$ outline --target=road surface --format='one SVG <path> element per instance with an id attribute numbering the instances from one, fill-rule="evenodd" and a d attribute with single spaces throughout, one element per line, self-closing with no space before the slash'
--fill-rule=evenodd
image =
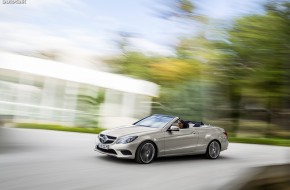
<path id="1" fill-rule="evenodd" d="M 94 151 L 94 144 L 96 135 L 54 131 L 26 129 L 6 128 L 0 128 L 0 189 L 3 190 L 117 190 L 168 190 L 172 189 L 183 190 L 192 190 L 221 189 L 227 184 L 238 177 L 252 167 L 289 162 L 290 148 L 262 145 L 257 145 L 230 143 L 229 149 L 221 153 L 219 159 L 215 160 L 210 160 L 206 159 L 202 156 L 188 156 L 182 157 L 160 158 L 156 160 L 151 164 L 143 165 L 138 164 L 131 160 L 122 160 L 104 155 Z"/>

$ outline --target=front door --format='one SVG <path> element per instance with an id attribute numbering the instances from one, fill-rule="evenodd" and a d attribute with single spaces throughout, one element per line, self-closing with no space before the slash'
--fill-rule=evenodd
<path id="1" fill-rule="evenodd" d="M 195 152 L 195 149 L 198 143 L 198 134 L 196 130 L 192 127 L 191 128 L 181 129 L 178 131 L 168 131 L 164 132 L 164 155 L 173 155 L 186 154 L 190 154 Z"/>

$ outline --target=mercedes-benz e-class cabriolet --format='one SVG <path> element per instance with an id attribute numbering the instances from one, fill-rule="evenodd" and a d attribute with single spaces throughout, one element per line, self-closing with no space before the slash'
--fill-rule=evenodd
<path id="1" fill-rule="evenodd" d="M 155 157 L 175 156 L 184 155 L 205 154 L 210 159 L 215 159 L 219 157 L 220 152 L 228 148 L 228 141 L 227 132 L 222 128 L 204 124 L 203 122 L 189 121 L 184 121 L 175 116 L 155 114 L 144 118 L 131 125 L 111 129 L 101 132 L 96 140 L 95 150 L 101 153 L 121 158 L 134 159 L 139 163 L 143 163 L 147 164 L 153 161 Z"/>

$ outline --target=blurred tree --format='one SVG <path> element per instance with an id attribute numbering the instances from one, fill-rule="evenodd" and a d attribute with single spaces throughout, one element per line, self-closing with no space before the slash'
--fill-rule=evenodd
<path id="1" fill-rule="evenodd" d="M 231 118 L 232 126 L 230 133 L 231 133 L 231 136 L 235 136 L 239 128 L 239 122 L 241 113 L 242 105 L 242 89 L 246 87 L 243 82 L 247 77 L 247 73 L 249 73 L 250 68 L 248 68 L 244 65 L 245 61 L 243 58 L 237 56 L 237 53 L 233 49 L 232 44 L 225 43 L 224 41 L 218 41 L 215 43 L 215 47 L 219 52 L 219 56 L 217 60 L 211 66 L 212 71 L 214 74 L 211 78 L 212 81 L 216 81 L 215 84 L 216 88 L 215 89 L 216 93 L 220 96 L 227 97 L 221 102 L 219 98 L 215 97 L 215 104 L 218 105 L 221 103 L 226 105 L 225 107 L 229 106 L 228 112 L 224 112 L 223 117 L 227 117 Z"/>
<path id="2" fill-rule="evenodd" d="M 190 0 L 169 0 L 165 2 L 163 0 L 163 5 L 160 9 L 156 10 L 156 15 L 160 18 L 168 20 L 174 20 L 185 24 L 189 23 L 186 21 L 193 22 L 193 21 L 198 22 L 205 23 L 209 20 L 206 16 L 199 13 L 195 4 Z"/>
<path id="3" fill-rule="evenodd" d="M 195 106 L 195 109 L 199 108 L 199 114 L 195 113 L 194 115 L 198 115 L 200 120 L 205 120 L 210 119 L 211 116 L 217 115 L 214 107 L 218 107 L 221 102 L 221 99 L 218 92 L 213 92 L 219 90 L 217 89 L 213 90 L 215 88 L 213 84 L 218 85 L 217 82 L 219 82 L 217 79 L 215 70 L 216 64 L 222 60 L 220 50 L 216 48 L 215 41 L 210 40 L 206 38 L 201 34 L 200 36 L 196 36 L 189 38 L 181 38 L 180 42 L 176 45 L 176 52 L 178 59 L 199 65 L 199 68 L 192 71 L 194 76 L 195 76 L 194 80 L 187 80 L 194 84 L 186 84 L 189 86 L 197 90 L 190 90 L 193 92 L 192 95 L 199 99 L 199 106 Z M 212 90 L 209 90 L 210 85 Z M 189 102 L 186 103 L 189 105 Z"/>
<path id="4" fill-rule="evenodd" d="M 177 23 L 179 27 L 181 27 L 190 34 L 193 28 L 194 28 L 196 32 L 194 37 L 182 37 L 176 45 L 176 58 L 171 60 L 167 60 L 165 64 L 163 61 L 154 63 L 155 71 L 155 76 L 157 76 L 160 81 L 161 77 L 165 82 L 161 83 L 164 87 L 159 101 L 177 111 L 173 113 L 181 117 L 185 117 L 189 118 L 194 117 L 199 120 L 203 119 L 204 96 L 203 91 L 204 91 L 203 87 L 206 86 L 205 80 L 206 76 L 206 72 L 209 68 L 207 64 L 211 58 L 212 49 L 210 49 L 206 46 L 210 44 L 209 40 L 205 39 L 205 28 L 208 23 L 208 18 L 197 11 L 197 8 L 193 1 L 189 0 L 170 0 L 163 3 L 162 8 L 155 12 L 158 12 L 157 16 L 164 19 Z M 174 88 L 169 88 L 173 85 L 174 83 Z M 165 72 L 160 72 L 161 70 Z"/>
<path id="5" fill-rule="evenodd" d="M 130 40 L 132 38 L 137 37 L 140 35 L 137 33 L 130 32 L 124 31 L 120 31 L 118 32 L 119 38 L 120 39 L 116 40 L 116 44 L 117 43 L 119 49 L 120 49 L 122 54 L 124 55 L 128 52 L 130 52 L 130 45 L 131 47 Z"/>
<path id="6" fill-rule="evenodd" d="M 154 82 L 160 85 L 161 89 L 160 97 L 155 99 L 156 103 L 162 105 L 162 110 L 159 105 L 158 108 L 153 110 L 153 112 L 161 113 L 174 114 L 178 115 L 182 117 L 186 116 L 188 118 L 190 114 L 198 116 L 197 109 L 201 108 L 200 93 L 198 89 L 200 87 L 199 83 L 200 75 L 203 69 L 202 65 L 199 61 L 192 59 L 182 59 L 179 57 L 173 57 L 147 56 L 141 53 L 126 51 L 124 54 L 109 61 L 113 68 L 115 68 L 117 72 L 142 79 Z M 187 109 L 194 110 L 196 114 L 189 112 L 190 111 Z M 193 88 L 192 84 L 197 85 Z M 192 89 L 188 89 L 189 85 Z M 191 103 L 187 101 L 192 100 Z M 166 109 L 163 109 L 165 105 Z"/>
<path id="7" fill-rule="evenodd" d="M 172 87 L 179 84 L 192 78 L 196 78 L 200 76 L 200 70 L 202 69 L 201 65 L 197 62 L 193 60 L 183 60 L 171 57 L 153 57 L 147 56 L 141 53 L 135 52 L 128 52 L 120 57 L 115 58 L 110 60 L 109 63 L 120 73 L 146 80 L 154 82 L 165 87 Z"/>
<path id="8" fill-rule="evenodd" d="M 198 61 L 206 66 L 201 76 L 206 76 L 218 86 L 221 92 L 224 92 L 224 96 L 228 96 L 230 107 L 230 115 L 233 123 L 232 134 L 235 135 L 239 128 L 239 120 L 243 107 L 242 100 L 248 97 L 256 99 L 256 102 L 264 104 L 268 111 L 268 122 L 271 123 L 271 116 L 275 109 L 285 105 L 285 103 L 289 105 L 290 70 L 288 62 L 290 53 L 289 48 L 289 33 L 290 29 L 289 16 L 289 3 L 272 3 L 266 5 L 266 13 L 263 15 L 254 15 L 245 17 L 237 20 L 232 29 L 228 30 L 228 41 L 215 41 L 209 40 L 201 33 L 199 37 L 195 37 L 191 39 L 182 39 L 176 48 L 177 56 L 181 59 L 190 59 Z M 221 99 L 214 97 L 217 103 Z"/>
<path id="9" fill-rule="evenodd" d="M 132 35 L 137 35 L 127 32 L 120 32 L 121 39 L 118 43 L 119 47 L 122 52 L 122 55 L 107 61 L 117 72 L 142 79 L 154 82 L 160 85 L 171 87 L 187 80 L 194 77 L 193 73 L 195 73 L 195 76 L 199 76 L 200 66 L 198 62 L 194 60 L 186 59 L 188 60 L 172 57 L 152 56 L 148 56 L 142 53 L 133 51 L 127 48 L 131 46 L 129 39 Z"/>
<path id="10" fill-rule="evenodd" d="M 202 67 L 201 66 L 198 62 L 194 62 L 193 60 L 188 61 L 174 58 L 161 58 L 163 59 L 158 59 L 150 63 L 150 65 L 149 69 L 151 74 L 154 81 L 155 82 L 166 87 L 171 87 L 176 85 L 181 84 L 194 78 L 199 78 Z"/>
<path id="11" fill-rule="evenodd" d="M 189 118 L 191 113 L 199 119 L 204 119 L 202 112 L 208 112 L 211 106 L 221 107 L 228 104 L 230 107 L 228 114 L 232 120 L 232 135 L 234 136 L 239 128 L 239 121 L 241 112 L 244 108 L 243 104 L 244 100 L 250 98 L 258 104 L 262 104 L 268 109 L 268 122 L 271 122 L 272 113 L 276 110 L 290 107 L 289 97 L 290 91 L 290 67 L 289 63 L 290 53 L 289 47 L 290 41 L 289 3 L 276 3 L 266 4 L 265 14 L 248 16 L 238 19 L 230 29 L 224 28 L 227 32 L 227 39 L 223 39 L 219 41 L 210 40 L 206 34 L 205 30 L 191 38 L 180 38 L 179 42 L 176 46 L 176 57 L 150 57 L 140 53 L 127 51 L 122 56 L 110 61 L 119 72 L 154 82 L 161 85 L 161 97 L 157 99 L 162 105 L 170 109 L 164 109 L 163 111 L 175 110 L 171 113 Z M 168 8 L 159 12 L 159 16 L 165 19 L 176 19 L 186 24 L 193 22 L 198 22 L 205 25 L 209 24 L 208 20 L 205 16 L 197 14 L 196 6 L 190 1 L 186 0 L 172 0 L 167 2 Z"/>
<path id="12" fill-rule="evenodd" d="M 224 44 L 218 47 L 223 48 L 225 55 L 225 62 L 221 65 L 225 68 L 223 76 L 229 81 L 229 92 L 232 111 L 232 117 L 236 127 L 233 132 L 235 133 L 238 128 L 238 120 L 240 113 L 242 97 L 250 97 L 263 104 L 268 109 L 268 122 L 271 123 L 272 114 L 283 107 L 285 103 L 289 106 L 290 68 L 289 70 L 290 40 L 290 28 L 289 3 L 274 3 L 266 5 L 266 13 L 263 15 L 254 15 L 245 17 L 237 20 L 233 27 L 229 32 L 229 44 Z"/>
<path id="13" fill-rule="evenodd" d="M 136 77 L 142 79 L 152 81 L 152 78 L 150 74 L 149 67 L 148 67 L 151 62 L 153 58 L 138 52 L 134 52 L 126 51 L 124 54 L 118 57 L 115 57 L 110 60 L 107 61 L 111 67 L 115 69 L 118 73 L 124 74 L 132 77 Z"/>

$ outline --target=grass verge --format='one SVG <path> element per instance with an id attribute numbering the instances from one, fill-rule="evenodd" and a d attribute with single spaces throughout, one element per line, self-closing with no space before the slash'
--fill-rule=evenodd
<path id="1" fill-rule="evenodd" d="M 268 145 L 285 146 L 289 146 L 290 148 L 290 139 L 285 139 L 267 138 L 257 138 L 239 137 L 229 137 L 229 142 L 245 143 L 254 144 L 263 144 Z"/>
<path id="2" fill-rule="evenodd" d="M 93 128 L 75 127 L 70 127 L 58 125 L 52 124 L 44 124 L 26 123 L 18 123 L 14 125 L 16 128 L 20 128 L 37 129 L 53 130 L 60 131 L 76 132 L 85 133 L 90 133 L 97 134 L 106 129 L 102 128 Z"/>

